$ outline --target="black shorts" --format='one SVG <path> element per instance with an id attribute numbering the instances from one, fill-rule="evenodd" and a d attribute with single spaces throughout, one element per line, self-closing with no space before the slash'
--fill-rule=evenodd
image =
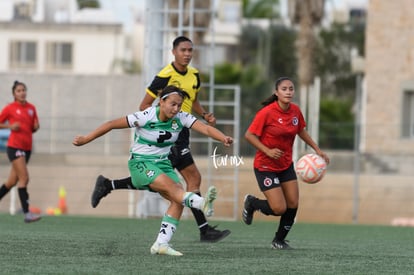
<path id="1" fill-rule="evenodd" d="M 26 160 L 26 163 L 28 163 L 30 159 L 31 153 L 31 151 L 27 151 L 15 148 L 9 147 L 8 146 L 6 151 L 10 162 L 11 162 L 20 157 L 24 156 Z"/>
<path id="2" fill-rule="evenodd" d="M 190 133 L 188 128 L 183 128 L 183 129 L 180 133 L 178 138 L 173 147 L 172 145 L 169 156 L 169 160 L 171 161 L 173 167 L 180 171 L 193 164 L 194 162 L 193 158 L 191 154 L 191 151 L 189 147 L 189 143 Z"/>
<path id="3" fill-rule="evenodd" d="M 285 170 L 280 172 L 266 171 L 259 171 L 259 170 L 255 168 L 254 171 L 260 190 L 263 192 L 271 189 L 280 187 L 282 183 L 293 180 L 297 180 L 297 176 L 296 173 L 294 169 L 294 165 L 293 163 Z"/>

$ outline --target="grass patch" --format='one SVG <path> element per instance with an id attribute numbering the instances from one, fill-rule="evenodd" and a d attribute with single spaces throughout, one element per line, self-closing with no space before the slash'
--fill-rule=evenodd
<path id="1" fill-rule="evenodd" d="M 183 253 L 184 257 L 175 257 L 151 255 L 149 250 L 156 237 L 162 219 L 133 219 L 66 216 L 45 216 L 41 221 L 30 224 L 24 224 L 22 215 L 11 216 L 2 212 L 0 216 L 0 274 L 196 274 L 257 274 L 264 272 L 277 274 L 413 274 L 414 258 L 413 240 L 414 228 L 381 226 L 317 224 L 296 223 L 288 237 L 294 250 L 285 251 L 271 250 L 270 245 L 278 222 L 255 222 L 249 227 L 240 222 L 209 221 L 211 225 L 219 224 L 219 229 L 230 229 L 233 233 L 221 242 L 212 244 L 199 242 L 199 234 L 195 222 L 191 219 L 181 221 L 178 229 L 171 242 L 175 249 Z"/>

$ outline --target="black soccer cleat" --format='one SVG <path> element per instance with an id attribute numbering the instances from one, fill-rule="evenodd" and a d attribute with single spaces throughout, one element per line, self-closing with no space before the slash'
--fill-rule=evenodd
<path id="1" fill-rule="evenodd" d="M 271 247 L 272 249 L 285 250 L 289 250 L 294 249 L 290 246 L 289 246 L 286 240 L 278 240 L 275 238 L 272 242 Z"/>
<path id="2" fill-rule="evenodd" d="M 99 203 L 101 199 L 111 192 L 111 189 L 104 183 L 107 181 L 109 181 L 110 180 L 101 175 L 99 175 L 96 180 L 95 188 L 94 189 L 91 198 L 91 204 L 93 208 L 97 208 L 96 207 Z"/>
<path id="3" fill-rule="evenodd" d="M 257 199 L 253 195 L 249 195 L 249 194 L 245 196 L 244 201 L 244 207 L 242 213 L 242 218 L 245 224 L 249 225 L 252 223 L 254 211 L 255 211 L 252 205 L 253 200 Z"/>
<path id="4" fill-rule="evenodd" d="M 223 239 L 228 236 L 231 232 L 230 230 L 225 230 L 221 231 L 216 229 L 216 226 L 213 226 L 207 225 L 207 231 L 204 233 L 200 233 L 200 241 L 203 242 L 210 242 L 212 243 L 217 242 Z"/>

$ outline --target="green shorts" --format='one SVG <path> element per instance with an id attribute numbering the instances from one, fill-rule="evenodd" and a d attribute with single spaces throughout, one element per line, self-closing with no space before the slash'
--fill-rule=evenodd
<path id="1" fill-rule="evenodd" d="M 132 158 L 128 161 L 128 165 L 133 184 L 137 189 L 142 190 L 147 190 L 152 191 L 149 186 L 160 174 L 165 174 L 171 178 L 175 182 L 180 183 L 179 178 L 174 170 L 171 163 L 168 159 L 162 160 L 148 160 Z"/>

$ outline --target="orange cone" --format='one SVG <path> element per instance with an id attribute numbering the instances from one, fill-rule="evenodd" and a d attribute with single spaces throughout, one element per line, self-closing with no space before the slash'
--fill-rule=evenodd
<path id="1" fill-rule="evenodd" d="M 64 187 L 62 185 L 59 190 L 59 199 L 58 208 L 60 209 L 60 213 L 62 214 L 66 214 L 67 212 L 66 196 L 66 192 Z"/>

